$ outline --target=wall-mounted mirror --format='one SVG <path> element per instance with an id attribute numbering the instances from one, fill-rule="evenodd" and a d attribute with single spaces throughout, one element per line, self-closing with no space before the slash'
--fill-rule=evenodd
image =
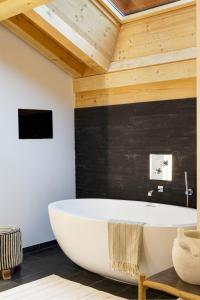
<path id="1" fill-rule="evenodd" d="M 170 154 L 150 154 L 150 180 L 161 180 L 172 181 L 172 155 Z"/>

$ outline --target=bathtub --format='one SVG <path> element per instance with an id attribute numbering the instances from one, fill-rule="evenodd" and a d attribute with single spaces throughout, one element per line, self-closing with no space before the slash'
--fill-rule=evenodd
<path id="1" fill-rule="evenodd" d="M 187 208 L 168 205 L 137 201 L 114 200 L 108 199 L 76 199 L 72 200 L 65 200 L 52 203 L 49 206 L 49 213 L 51 225 L 55 236 L 60 246 L 64 252 L 73 262 L 90 271 L 115 280 L 129 283 L 133 282 L 129 275 L 111 270 L 109 261 L 108 238 L 108 231 L 107 227 L 108 221 L 112 219 L 139 222 L 144 222 L 143 239 L 139 265 L 141 271 L 148 275 L 152 275 L 172 266 L 172 259 L 171 254 L 173 241 L 176 236 L 177 231 L 177 227 L 195 228 L 197 216 L 196 210 Z"/>

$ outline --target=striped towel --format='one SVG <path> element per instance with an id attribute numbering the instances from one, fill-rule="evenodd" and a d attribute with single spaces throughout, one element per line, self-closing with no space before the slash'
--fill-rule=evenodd
<path id="1" fill-rule="evenodd" d="M 129 274 L 132 277 L 137 281 L 139 274 L 139 259 L 142 239 L 143 233 L 143 227 L 144 223 L 129 223 L 125 221 L 120 221 L 110 220 L 108 224 L 108 231 L 109 253 L 110 261 L 112 269 Z"/>

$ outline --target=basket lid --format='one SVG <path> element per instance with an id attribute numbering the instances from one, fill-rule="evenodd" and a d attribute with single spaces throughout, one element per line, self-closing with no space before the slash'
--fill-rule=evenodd
<path id="1" fill-rule="evenodd" d="M 20 231 L 21 230 L 17 227 L 11 226 L 0 226 L 0 235 L 7 234 L 9 234 Z"/>

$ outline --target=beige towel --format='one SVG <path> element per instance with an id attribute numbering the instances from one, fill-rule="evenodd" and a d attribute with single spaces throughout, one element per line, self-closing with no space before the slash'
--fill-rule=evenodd
<path id="1" fill-rule="evenodd" d="M 128 223 L 125 221 L 121 222 L 119 221 L 115 221 L 111 220 L 108 224 L 108 230 L 109 252 L 111 266 L 114 270 L 126 273 L 130 275 L 137 281 L 139 274 L 139 258 L 142 238 L 143 228 L 144 223 Z"/>

